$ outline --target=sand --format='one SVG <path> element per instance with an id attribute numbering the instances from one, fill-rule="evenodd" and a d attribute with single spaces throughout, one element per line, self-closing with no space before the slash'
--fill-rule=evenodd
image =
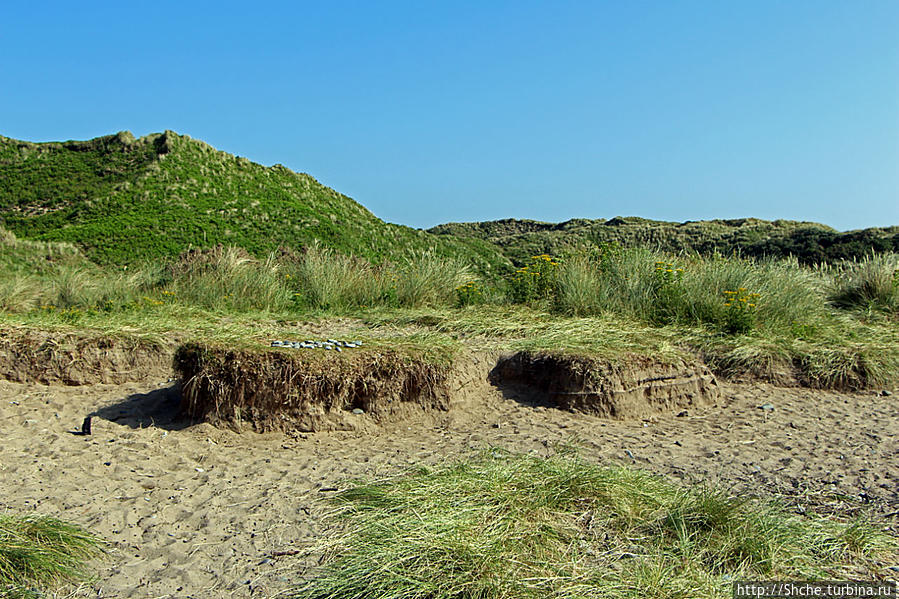
<path id="1" fill-rule="evenodd" d="M 867 509 L 899 535 L 899 415 L 895 396 L 883 397 L 871 392 L 851 394 L 756 384 L 723 384 L 720 404 L 645 420 L 615 421 L 562 411 L 510 390 L 500 391 L 485 384 L 467 392 L 464 403 L 432 418 L 364 429 L 365 433 L 239 433 L 177 419 L 178 386 L 169 380 L 142 383 L 69 387 L 0 382 L 0 509 L 49 514 L 78 523 L 110 541 L 108 558 L 96 562 L 97 580 L 69 592 L 75 597 L 276 597 L 314 567 L 316 559 L 297 553 L 328 532 L 324 497 L 353 477 L 376 477 L 397 473 L 407 466 L 453 459 L 489 445 L 548 454 L 555 443 L 576 440 L 589 460 L 634 465 L 686 482 L 711 481 L 743 493 L 782 497 L 797 508 L 848 515 Z M 73 435 L 85 415 L 97 411 L 91 436 Z"/>

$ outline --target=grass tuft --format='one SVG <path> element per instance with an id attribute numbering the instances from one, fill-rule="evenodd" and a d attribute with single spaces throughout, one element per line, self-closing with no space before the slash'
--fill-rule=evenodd
<path id="1" fill-rule="evenodd" d="M 367 597 L 386 599 L 494 599 L 623 597 L 730 597 L 730 580 L 741 578 L 795 578 L 876 574 L 878 554 L 896 549 L 893 541 L 860 520 L 847 524 L 817 517 L 800 517 L 773 503 L 731 495 L 710 487 L 681 487 L 653 474 L 628 468 L 595 466 L 567 453 L 548 458 L 510 453 L 493 449 L 472 460 L 414 472 L 383 482 L 357 484 L 333 498 L 345 526 L 340 533 L 319 547 L 331 561 L 296 590 L 294 599 L 343 599 Z"/>
<path id="2" fill-rule="evenodd" d="M 24 516 L 7 513 L 0 515 L 0 597 L 33 597 L 33 589 L 47 589 L 62 583 L 84 579 L 89 575 L 84 565 L 87 561 L 102 554 L 102 541 L 78 527 L 47 516 Z"/>
<path id="3" fill-rule="evenodd" d="M 837 268 L 837 273 L 834 278 L 830 299 L 836 306 L 847 309 L 866 310 L 874 309 L 899 314 L 899 254 L 875 254 L 858 261 L 844 263 Z"/>

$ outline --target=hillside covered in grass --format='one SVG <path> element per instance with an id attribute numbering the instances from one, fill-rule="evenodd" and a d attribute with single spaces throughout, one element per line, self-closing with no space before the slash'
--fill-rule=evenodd
<path id="1" fill-rule="evenodd" d="M 444 224 L 430 229 L 430 233 L 458 239 L 471 238 L 485 240 L 500 247 L 505 255 L 518 265 L 524 264 L 531 256 L 543 254 L 559 255 L 585 245 L 617 244 L 623 247 L 646 247 L 659 251 L 673 253 L 686 251 L 709 255 L 716 253 L 730 255 L 734 253 L 749 257 L 766 258 L 794 257 L 806 264 L 860 259 L 872 253 L 899 252 L 899 226 L 840 232 L 820 223 L 778 220 L 768 221 L 752 218 L 725 220 L 689 221 L 682 223 L 658 221 L 634 217 L 616 217 L 608 220 L 575 219 L 560 223 L 549 223 L 527 220 L 506 219 L 498 221 Z"/>
<path id="2" fill-rule="evenodd" d="M 458 240 L 384 222 L 355 201 L 323 185 L 307 174 L 296 173 L 278 164 L 269 168 L 215 149 L 202 142 L 168 131 L 135 139 L 128 131 L 83 142 L 33 143 L 0 137 L 0 224 L 23 239 L 72 243 L 98 263 L 123 264 L 142 259 L 174 256 L 187 249 L 222 244 L 240 247 L 258 256 L 282 248 L 297 249 L 317 241 L 330 248 L 378 263 L 432 248 L 438 255 L 463 259 L 484 273 L 509 267 L 508 263 L 491 243 L 471 237 Z"/>

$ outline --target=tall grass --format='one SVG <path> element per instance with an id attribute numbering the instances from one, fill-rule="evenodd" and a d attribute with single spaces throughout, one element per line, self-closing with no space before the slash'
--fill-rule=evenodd
<path id="1" fill-rule="evenodd" d="M 472 278 L 470 266 L 457 259 L 444 257 L 432 251 L 424 251 L 411 254 L 397 266 L 396 294 L 398 305 L 410 307 L 433 306 L 451 306 L 455 300 L 455 289 Z"/>
<path id="2" fill-rule="evenodd" d="M 290 258 L 285 267 L 285 272 L 292 278 L 298 303 L 309 308 L 322 309 L 347 309 L 393 303 L 396 295 L 395 280 L 385 269 L 376 267 L 364 260 L 346 256 L 319 245 L 314 245 L 307 248 L 301 255 Z"/>
<path id="3" fill-rule="evenodd" d="M 22 597 L 35 596 L 28 591 L 34 587 L 45 589 L 64 582 L 82 579 L 87 576 L 85 562 L 102 554 L 102 541 L 96 537 L 75 526 L 50 517 L 42 516 L 22 516 L 9 513 L 0 514 L 0 597 Z"/>
<path id="4" fill-rule="evenodd" d="M 894 542 L 862 522 L 841 523 L 816 517 L 800 517 L 770 502 L 734 496 L 713 487 L 680 487 L 647 472 L 620 467 L 600 467 L 567 455 L 545 458 L 491 451 L 477 459 L 414 472 L 385 482 L 356 484 L 334 498 L 346 528 L 322 546 L 331 563 L 294 593 L 295 599 L 344 599 L 370 597 L 389 599 L 651 598 L 730 597 L 732 579 L 798 579 L 878 572 L 877 556 L 895 549 Z"/>
<path id="5" fill-rule="evenodd" d="M 40 301 L 40 287 L 33 277 L 16 273 L 0 278 L 0 311 L 7 312 L 26 312 L 37 307 Z"/>
<path id="6" fill-rule="evenodd" d="M 171 328 L 196 328 L 196 319 L 226 315 L 229 319 L 271 316 L 285 320 L 316 310 L 368 318 L 379 310 L 395 313 L 386 319 L 398 322 L 408 310 L 414 326 L 436 327 L 442 334 L 502 338 L 516 347 L 620 355 L 629 352 L 670 355 L 684 351 L 699 352 L 718 373 L 753 374 L 775 381 L 800 381 L 813 386 L 853 388 L 893 385 L 899 376 L 899 338 L 895 324 L 899 275 L 895 275 L 896 254 L 830 267 L 808 268 L 793 260 L 761 261 L 729 257 L 668 256 L 643 249 L 580 251 L 557 261 L 541 254 L 531 269 L 520 269 L 505 286 L 500 279 L 475 283 L 468 265 L 432 252 L 419 252 L 396 264 L 375 265 L 315 244 L 301 253 L 289 253 L 258 259 L 235 247 L 188 252 L 175 261 L 134 264 L 124 268 L 101 268 L 89 262 L 56 261 L 28 255 L 7 260 L 9 246 L 0 245 L 0 313 L 36 324 L 102 326 L 127 320 L 153 323 L 156 330 L 169 318 Z"/>
<path id="7" fill-rule="evenodd" d="M 844 262 L 835 267 L 830 299 L 835 305 L 842 308 L 867 310 L 878 309 L 895 314 L 899 313 L 899 254 L 882 254 L 865 257 L 862 261 Z"/>
<path id="8" fill-rule="evenodd" d="M 728 303 L 727 291 L 758 295 L 750 309 L 753 324 L 759 327 L 786 331 L 796 322 L 816 321 L 827 314 L 824 290 L 826 281 L 820 274 L 793 261 L 753 261 L 735 258 L 670 257 L 642 249 L 630 249 L 601 259 L 585 254 L 574 255 L 563 261 L 556 276 L 555 306 L 561 312 L 581 316 L 609 312 L 658 324 L 678 324 L 726 329 L 733 309 Z"/>
<path id="9" fill-rule="evenodd" d="M 251 310 L 276 311 L 285 310 L 291 303 L 292 294 L 289 279 L 282 271 L 280 264 L 272 254 L 260 261 L 239 248 L 225 247 L 201 253 L 175 264 L 172 279 L 167 291 L 173 294 L 176 301 L 215 310 Z"/>

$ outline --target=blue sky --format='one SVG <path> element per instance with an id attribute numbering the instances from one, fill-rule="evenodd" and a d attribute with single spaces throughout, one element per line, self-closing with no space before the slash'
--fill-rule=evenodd
<path id="1" fill-rule="evenodd" d="M 513 2 L 153 2 L 4 2 L 0 8 L 0 135 L 35 141 L 85 139 L 125 129 L 140 135 L 169 128 L 265 164 L 282 163 L 355 198 L 383 219 L 422 228 L 443 222 L 516 217 L 551 221 L 631 215 L 677 221 L 748 216 L 820 221 L 842 230 L 899 223 L 899 0 L 538 2 Z"/>

